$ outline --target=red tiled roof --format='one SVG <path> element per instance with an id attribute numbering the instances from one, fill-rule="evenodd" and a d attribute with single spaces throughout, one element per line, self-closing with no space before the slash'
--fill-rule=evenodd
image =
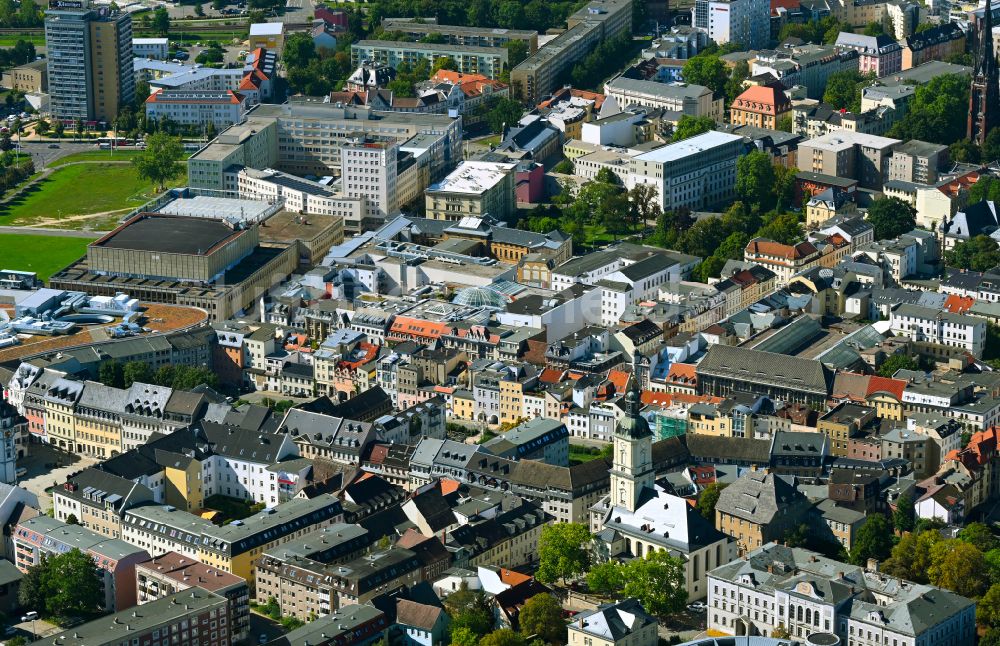
<path id="1" fill-rule="evenodd" d="M 447 495 L 454 492 L 458 490 L 461 485 L 462 484 L 458 481 L 446 478 L 441 478 L 439 482 L 440 482 L 440 486 L 442 495 Z"/>
<path id="2" fill-rule="evenodd" d="M 750 241 L 747 246 L 747 251 L 752 254 L 759 254 L 784 258 L 791 260 L 797 260 L 805 258 L 818 252 L 812 242 L 804 241 L 794 245 L 788 245 L 767 239 L 759 238 Z"/>
<path id="3" fill-rule="evenodd" d="M 630 373 L 619 370 L 611 370 L 608 375 L 608 379 L 614 387 L 616 393 L 624 392 L 627 385 Z"/>
<path id="4" fill-rule="evenodd" d="M 906 382 L 902 380 L 877 376 L 872 376 L 869 381 L 868 385 L 868 389 L 865 396 L 868 397 L 875 393 L 884 392 L 893 395 L 897 400 L 902 401 L 904 389 L 905 391 Z"/>
<path id="5" fill-rule="evenodd" d="M 381 444 L 376 444 L 372 447 L 368 461 L 374 464 L 381 464 L 388 455 L 389 445 Z"/>
<path id="6" fill-rule="evenodd" d="M 551 384 L 558 383 L 562 380 L 563 372 L 554 368 L 545 368 L 539 376 L 539 381 L 543 383 L 549 383 Z"/>
<path id="7" fill-rule="evenodd" d="M 735 98 L 731 106 L 732 109 L 774 116 L 789 111 L 793 107 L 782 89 L 768 85 L 762 86 L 752 86 Z"/>
<path id="8" fill-rule="evenodd" d="M 998 446 L 998 427 L 992 427 L 985 430 L 974 433 L 965 448 L 953 450 L 946 455 L 945 460 L 958 460 L 972 470 L 981 467 L 996 454 Z"/>
<path id="9" fill-rule="evenodd" d="M 697 379 L 696 366 L 693 364 L 675 363 L 670 366 L 666 379 L 667 382 L 694 386 L 697 386 Z"/>
<path id="10" fill-rule="evenodd" d="M 447 324 L 428 321 L 411 317 L 405 317 L 401 316 L 396 318 L 390 328 L 389 332 L 405 336 L 433 339 L 437 339 L 441 336 L 450 332 L 450 328 Z"/>
<path id="11" fill-rule="evenodd" d="M 504 568 L 498 568 L 499 579 L 504 583 L 513 586 L 522 583 L 531 579 L 532 577 L 528 575 L 512 570 Z"/>
<path id="12" fill-rule="evenodd" d="M 946 311 L 953 313 L 963 313 L 969 310 L 975 304 L 976 300 L 972 297 L 962 296 L 953 294 L 947 296 L 943 308 Z"/>

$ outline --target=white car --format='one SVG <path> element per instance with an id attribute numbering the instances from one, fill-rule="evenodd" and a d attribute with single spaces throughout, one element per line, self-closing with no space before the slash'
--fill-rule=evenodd
<path id="1" fill-rule="evenodd" d="M 705 612 L 707 609 L 707 605 L 704 603 L 699 601 L 691 603 L 687 607 L 689 611 L 696 612 Z"/>
<path id="2" fill-rule="evenodd" d="M 28 471 L 25 467 L 18 467 L 15 472 L 15 475 L 17 479 L 23 478 L 27 475 Z"/>

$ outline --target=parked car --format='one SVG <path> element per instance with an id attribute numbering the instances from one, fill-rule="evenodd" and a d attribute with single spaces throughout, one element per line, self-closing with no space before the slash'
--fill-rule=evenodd
<path id="1" fill-rule="evenodd" d="M 695 612 L 704 612 L 708 609 L 705 603 L 698 601 L 692 603 L 687 606 L 688 610 Z"/>
<path id="2" fill-rule="evenodd" d="M 15 476 L 19 479 L 23 478 L 28 475 L 28 470 L 24 467 L 18 467 L 15 472 Z"/>

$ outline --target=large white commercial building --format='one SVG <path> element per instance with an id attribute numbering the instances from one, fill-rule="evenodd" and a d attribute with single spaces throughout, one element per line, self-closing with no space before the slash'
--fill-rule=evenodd
<path id="1" fill-rule="evenodd" d="M 975 602 L 947 590 L 911 582 L 830 559 L 811 551 L 769 543 L 739 559 L 708 572 L 708 630 L 715 634 L 771 636 L 782 625 L 793 639 L 802 640 L 819 633 L 827 633 L 829 641 L 811 641 L 807 643 L 843 643 L 855 646 L 926 646 L 941 644 L 973 644 L 975 631 Z"/>
<path id="2" fill-rule="evenodd" d="M 965 349 L 976 357 L 981 357 L 984 350 L 986 339 L 986 319 L 912 304 L 901 304 L 892 310 L 890 316 L 890 329 L 894 335 L 908 337 L 915 342 L 926 342 Z"/>
<path id="3" fill-rule="evenodd" d="M 394 141 L 361 136 L 345 143 L 340 150 L 341 164 L 342 190 L 345 196 L 356 198 L 366 198 L 366 208 L 368 217 L 376 219 L 385 219 L 387 215 L 396 214 L 400 205 L 397 184 L 399 171 L 398 164 L 399 145 Z"/>
<path id="4" fill-rule="evenodd" d="M 150 95 L 145 102 L 146 117 L 155 121 L 166 119 L 182 125 L 203 126 L 210 124 L 217 129 L 223 129 L 240 122 L 245 118 L 247 106 L 245 96 L 230 90 L 214 91 L 161 90 Z"/>
<path id="5" fill-rule="evenodd" d="M 468 216 L 481 217 L 488 214 L 495 219 L 504 221 L 514 213 L 516 207 L 515 180 L 516 163 L 476 161 L 463 161 L 456 169 L 441 181 L 426 188 L 426 218 L 456 221 Z"/>
<path id="6" fill-rule="evenodd" d="M 770 38 L 770 3 L 758 0 L 696 0 L 692 13 L 692 26 L 707 33 L 709 38 L 719 44 L 733 42 L 746 49 L 760 49 L 766 47 Z"/>
<path id="7" fill-rule="evenodd" d="M 712 131 L 630 158 L 629 187 L 642 183 L 652 185 L 657 189 L 659 206 L 665 211 L 684 206 L 694 209 L 698 209 L 732 200 L 735 196 L 736 166 L 738 157 L 743 153 L 745 146 L 742 136 Z"/>
<path id="8" fill-rule="evenodd" d="M 188 161 L 188 180 L 190 187 L 236 191 L 240 168 L 274 169 L 300 176 L 308 175 L 325 176 L 341 175 L 341 192 L 350 197 L 365 197 L 374 216 L 395 214 L 400 206 L 419 198 L 429 183 L 445 175 L 461 157 L 461 119 L 435 114 L 380 112 L 368 108 L 328 104 L 287 103 L 280 105 L 259 105 L 249 112 L 245 121 L 228 129 Z"/>
<path id="9" fill-rule="evenodd" d="M 271 169 L 258 170 L 245 167 L 238 175 L 238 189 L 240 198 L 273 202 L 283 200 L 284 209 L 307 215 L 330 215 L 342 217 L 346 223 L 351 222 L 355 227 L 359 226 L 366 209 L 366 201 L 364 197 L 348 197 L 325 185 L 290 175 Z"/>

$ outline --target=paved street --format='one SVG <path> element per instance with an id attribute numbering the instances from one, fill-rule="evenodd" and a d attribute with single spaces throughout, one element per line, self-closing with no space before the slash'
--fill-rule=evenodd
<path id="1" fill-rule="evenodd" d="M 18 462 L 18 466 L 27 468 L 28 472 L 25 478 L 17 484 L 37 495 L 42 510 L 50 509 L 52 505 L 52 497 L 44 489 L 65 482 L 69 475 L 89 466 L 95 465 L 98 461 L 92 458 L 78 456 L 57 450 L 46 444 L 32 444 L 29 448 L 29 453 L 28 457 Z M 46 464 L 54 464 L 59 466 L 46 468 Z"/>
<path id="2" fill-rule="evenodd" d="M 258 644 L 262 641 L 260 637 L 263 634 L 267 639 L 263 641 L 269 642 L 286 633 L 282 626 L 269 618 L 252 611 L 250 617 L 250 636 L 248 640 L 249 644 L 254 645 Z"/>
<path id="3" fill-rule="evenodd" d="M 74 153 L 95 150 L 95 142 L 80 142 L 62 141 L 58 142 L 58 148 L 48 147 L 54 142 L 34 141 L 21 141 L 21 152 L 31 154 L 35 164 L 36 170 L 41 168 L 58 159 Z"/>

